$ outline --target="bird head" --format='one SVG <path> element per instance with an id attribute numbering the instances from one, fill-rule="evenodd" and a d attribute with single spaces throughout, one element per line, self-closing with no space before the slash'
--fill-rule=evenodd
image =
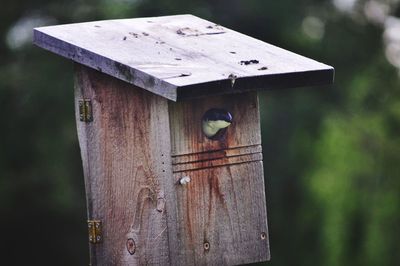
<path id="1" fill-rule="evenodd" d="M 223 109 L 213 108 L 209 110 L 203 115 L 202 124 L 203 133 L 209 138 L 212 139 L 216 139 L 222 135 L 227 127 L 232 123 L 233 119 L 232 115 L 227 111 Z"/>

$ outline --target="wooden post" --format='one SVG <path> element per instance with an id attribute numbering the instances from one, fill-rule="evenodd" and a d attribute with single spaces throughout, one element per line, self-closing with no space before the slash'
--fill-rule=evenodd
<path id="1" fill-rule="evenodd" d="M 34 43 L 75 62 L 75 102 L 77 127 L 83 165 L 87 200 L 89 241 L 91 265 L 234 265 L 270 260 L 270 255 L 261 143 L 260 121 L 257 90 L 328 84 L 333 81 L 333 68 L 191 15 L 100 21 L 38 28 L 34 30 Z M 203 128 L 204 121 L 229 127 L 219 131 L 218 138 L 211 137 Z M 222 112 L 204 120 L 205 115 L 212 110 Z"/>

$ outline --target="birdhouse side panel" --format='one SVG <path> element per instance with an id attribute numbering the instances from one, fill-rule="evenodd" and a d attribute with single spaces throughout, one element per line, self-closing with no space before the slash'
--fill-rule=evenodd
<path id="1" fill-rule="evenodd" d="M 169 204 L 176 201 L 167 197 L 173 197 L 171 175 L 170 146 L 168 107 L 167 100 L 109 76 L 80 65 L 76 65 L 75 74 L 75 95 L 78 132 L 84 171 L 88 211 L 88 219 L 101 221 L 101 239 L 96 243 L 90 243 L 91 265 L 166 265 L 171 264 L 169 247 L 166 210 Z M 82 121 L 81 101 L 90 102 L 92 119 L 88 121 Z M 175 208 L 171 207 L 169 213 L 173 214 Z"/>

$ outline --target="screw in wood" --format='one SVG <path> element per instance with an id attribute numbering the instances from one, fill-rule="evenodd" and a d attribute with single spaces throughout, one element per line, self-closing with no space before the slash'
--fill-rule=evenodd
<path id="1" fill-rule="evenodd" d="M 210 245 L 209 242 L 204 242 L 203 246 L 205 251 L 208 251 L 210 249 Z"/>
<path id="2" fill-rule="evenodd" d="M 263 232 L 261 234 L 261 239 L 264 240 L 266 239 L 266 234 L 267 233 Z"/>
<path id="3" fill-rule="evenodd" d="M 191 180 L 189 176 L 185 176 L 179 179 L 179 183 L 182 185 L 184 185 L 188 184 Z"/>

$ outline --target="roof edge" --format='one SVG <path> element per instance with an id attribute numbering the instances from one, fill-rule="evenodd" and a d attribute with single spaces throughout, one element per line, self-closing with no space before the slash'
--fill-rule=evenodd
<path id="1" fill-rule="evenodd" d="M 283 73 L 252 77 L 238 77 L 233 82 L 229 79 L 219 80 L 191 85 L 178 87 L 177 92 L 177 100 L 195 98 L 204 96 L 215 95 L 240 93 L 250 91 L 258 91 L 304 87 L 331 85 L 334 81 L 335 70 L 332 66 L 326 65 L 328 67 L 324 69 L 296 72 Z"/>
<path id="2" fill-rule="evenodd" d="M 127 65 L 103 56 L 92 52 L 83 48 L 77 47 L 69 43 L 62 41 L 43 32 L 38 28 L 34 28 L 33 33 L 33 44 L 44 49 L 91 68 L 126 82 L 134 85 L 158 95 L 173 101 L 177 101 L 177 86 L 156 78 L 137 69 L 134 69 Z"/>

